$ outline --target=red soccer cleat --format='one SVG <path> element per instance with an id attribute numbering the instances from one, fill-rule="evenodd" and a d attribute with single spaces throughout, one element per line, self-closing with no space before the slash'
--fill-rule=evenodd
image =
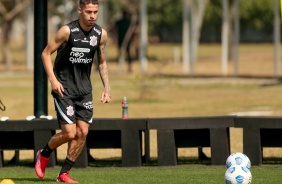
<path id="1" fill-rule="evenodd" d="M 45 173 L 45 169 L 48 163 L 49 159 L 50 158 L 46 158 L 41 155 L 41 151 L 40 149 L 37 153 L 36 160 L 35 169 L 36 173 L 39 178 L 43 178 Z"/>
<path id="2" fill-rule="evenodd" d="M 74 180 L 69 176 L 68 172 L 64 173 L 63 173 L 58 176 L 56 181 L 58 182 L 73 183 L 78 184 L 78 181 Z"/>

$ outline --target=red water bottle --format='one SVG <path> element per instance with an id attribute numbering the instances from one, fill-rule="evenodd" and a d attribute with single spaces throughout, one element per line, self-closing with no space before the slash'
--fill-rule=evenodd
<path id="1" fill-rule="evenodd" d="M 122 103 L 122 119 L 128 119 L 128 106 L 127 99 L 128 98 L 124 97 Z"/>

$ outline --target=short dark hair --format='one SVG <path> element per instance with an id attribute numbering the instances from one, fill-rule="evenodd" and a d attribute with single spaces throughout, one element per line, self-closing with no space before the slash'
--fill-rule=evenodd
<path id="1" fill-rule="evenodd" d="M 79 0 L 79 4 L 80 6 L 90 4 L 90 3 L 93 4 L 99 4 L 99 1 L 97 0 Z"/>

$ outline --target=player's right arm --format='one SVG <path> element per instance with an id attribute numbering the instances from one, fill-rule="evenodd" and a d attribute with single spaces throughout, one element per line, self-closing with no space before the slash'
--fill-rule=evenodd
<path id="1" fill-rule="evenodd" d="M 54 37 L 52 38 L 43 51 L 41 55 L 44 67 L 49 80 L 51 84 L 52 90 L 54 92 L 62 96 L 63 96 L 63 93 L 64 89 L 62 85 L 57 79 L 53 71 L 53 66 L 51 56 L 59 47 L 64 45 L 68 40 L 70 34 L 70 30 L 68 26 L 67 27 L 66 25 L 61 28 L 58 31 Z"/>

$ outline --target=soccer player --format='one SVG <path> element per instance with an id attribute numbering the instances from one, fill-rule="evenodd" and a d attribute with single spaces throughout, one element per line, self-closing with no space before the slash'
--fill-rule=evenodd
<path id="1" fill-rule="evenodd" d="M 45 173 L 45 169 L 49 160 L 50 154 L 61 145 L 70 142 L 69 147 L 67 151 L 67 155 L 57 178 L 57 182 L 79 183 L 69 176 L 69 172 L 80 154 L 84 146 L 93 115 L 92 85 L 90 79 L 91 69 L 95 52 L 97 52 L 99 71 L 104 88 L 101 98 L 101 103 L 107 103 L 111 101 L 110 87 L 105 53 L 105 49 L 107 41 L 107 32 L 95 23 L 97 18 L 99 5 L 98 0 L 79 0 L 79 6 L 78 8 L 79 18 L 61 27 L 47 45 L 42 53 L 42 58 L 45 70 L 51 85 L 53 98 L 59 124 L 62 131 L 54 135 L 49 141 L 43 149 L 38 151 L 35 166 L 36 173 L 39 178 L 43 178 Z M 53 66 L 51 59 L 51 55 L 57 50 L 57 55 Z"/>
<path id="2" fill-rule="evenodd" d="M 128 30 L 129 30 L 131 22 L 131 20 L 129 12 L 124 8 L 122 12 L 122 18 L 116 21 L 113 29 L 117 37 L 119 54 L 120 56 L 122 52 L 121 51 L 123 42 L 124 42 Z M 125 48 L 127 58 L 128 66 L 128 72 L 132 72 L 132 59 L 130 51 L 131 47 L 131 43 L 133 42 L 133 35 L 131 35 Z"/>

